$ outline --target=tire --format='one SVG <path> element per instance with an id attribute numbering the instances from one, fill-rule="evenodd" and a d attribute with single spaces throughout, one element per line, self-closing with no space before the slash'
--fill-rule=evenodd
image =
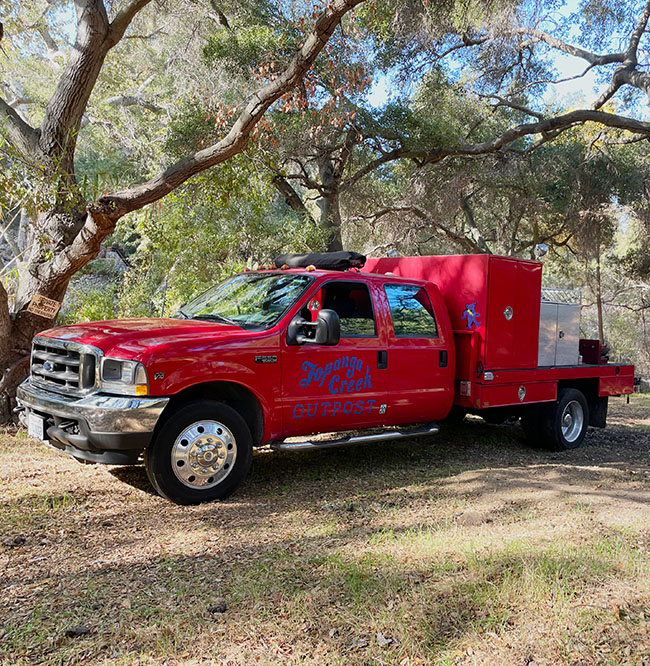
<path id="1" fill-rule="evenodd" d="M 248 426 L 239 413 L 229 406 L 213 400 L 198 400 L 178 408 L 164 423 L 145 452 L 145 467 L 150 482 L 160 495 L 177 504 L 196 504 L 227 498 L 239 488 L 249 471 L 252 459 L 252 438 Z"/>
<path id="2" fill-rule="evenodd" d="M 578 448 L 583 442 L 586 434 L 589 422 L 589 411 L 587 401 L 583 393 L 576 389 L 570 388 L 563 388 L 558 391 L 558 397 L 557 401 L 541 407 L 541 416 L 540 423 L 544 446 L 555 451 L 561 451 Z"/>

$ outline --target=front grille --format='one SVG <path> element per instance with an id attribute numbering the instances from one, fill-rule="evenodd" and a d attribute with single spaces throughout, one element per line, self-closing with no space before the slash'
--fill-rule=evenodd
<path id="1" fill-rule="evenodd" d="M 96 372 L 98 355 L 94 352 L 92 347 L 69 342 L 41 337 L 34 338 L 32 349 L 31 366 L 32 380 L 41 386 L 64 393 L 82 394 L 88 392 L 96 386 Z"/>

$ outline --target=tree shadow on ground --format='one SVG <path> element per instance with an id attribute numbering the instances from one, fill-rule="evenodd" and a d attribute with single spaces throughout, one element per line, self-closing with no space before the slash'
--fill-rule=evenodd
<path id="1" fill-rule="evenodd" d="M 255 452 L 251 473 L 244 485 L 235 496 L 225 502 L 273 500 L 276 506 L 281 498 L 289 500 L 292 496 L 301 503 L 394 490 L 410 486 L 420 486 L 422 492 L 430 492 L 434 485 L 447 494 L 453 490 L 438 482 L 469 472 L 476 472 L 473 479 L 465 482 L 466 492 L 461 484 L 454 492 L 477 496 L 482 494 L 481 486 L 493 489 L 499 482 L 530 489 L 548 489 L 554 482 L 550 480 L 535 479 L 535 471 L 546 472 L 555 467 L 558 485 L 579 484 L 581 480 L 594 480 L 594 467 L 642 471 L 650 468 L 650 436 L 623 425 L 602 431 L 590 428 L 585 446 L 576 450 L 556 452 L 528 448 L 518 425 L 493 426 L 475 419 L 460 426 L 446 426 L 440 435 L 407 441 L 399 440 L 306 452 L 277 452 L 262 448 Z M 110 469 L 114 477 L 149 494 L 154 493 L 142 466 Z M 615 496 L 616 492 L 603 489 L 602 496 Z M 626 499 L 634 498 L 627 492 Z"/>

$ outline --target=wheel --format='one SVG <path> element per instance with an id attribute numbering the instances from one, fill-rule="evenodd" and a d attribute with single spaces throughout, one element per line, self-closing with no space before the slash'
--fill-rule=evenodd
<path id="1" fill-rule="evenodd" d="M 177 504 L 197 504 L 228 497 L 240 486 L 250 469 L 252 458 L 252 437 L 247 424 L 237 411 L 225 404 L 210 400 L 200 400 L 182 406 L 166 420 L 145 453 L 145 466 L 149 480 L 160 495 Z"/>
<path id="2" fill-rule="evenodd" d="M 588 404 L 583 393 L 576 389 L 570 388 L 566 388 L 558 390 L 558 398 L 556 402 L 542 406 L 541 421 L 541 430 L 544 440 L 544 445 L 552 450 L 559 451 L 577 448 L 582 444 L 587 431 L 589 420 Z"/>

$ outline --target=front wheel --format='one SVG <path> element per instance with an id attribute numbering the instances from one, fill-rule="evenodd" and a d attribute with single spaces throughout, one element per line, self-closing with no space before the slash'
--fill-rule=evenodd
<path id="1" fill-rule="evenodd" d="M 237 411 L 225 404 L 210 400 L 200 400 L 184 405 L 168 418 L 145 453 L 145 466 L 149 480 L 160 495 L 177 504 L 197 504 L 228 497 L 240 486 L 250 469 L 252 458 L 252 439 L 250 431 L 246 423 Z"/>

